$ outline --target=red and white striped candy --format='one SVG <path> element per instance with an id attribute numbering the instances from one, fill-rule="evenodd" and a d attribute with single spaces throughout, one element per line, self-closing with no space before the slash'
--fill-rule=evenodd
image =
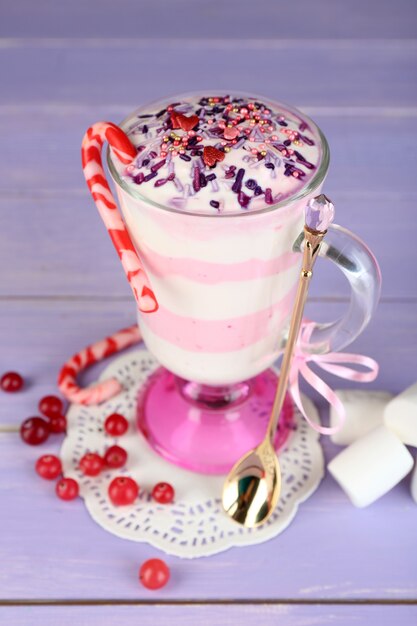
<path id="1" fill-rule="evenodd" d="M 58 386 L 61 393 L 72 403 L 87 405 L 95 405 L 105 401 L 118 394 L 122 389 L 120 382 L 114 378 L 105 381 L 84 389 L 78 386 L 76 380 L 77 375 L 83 370 L 92 365 L 128 347 L 140 342 L 142 338 L 137 324 L 117 332 L 115 334 L 85 348 L 70 358 L 61 369 L 58 379 Z"/>
<path id="2" fill-rule="evenodd" d="M 136 155 L 136 151 L 126 135 L 119 127 L 109 122 L 98 122 L 88 129 L 83 139 L 82 146 L 82 161 L 83 171 L 90 191 L 119 256 L 126 275 L 132 289 L 139 308 L 143 312 L 149 313 L 158 310 L 157 302 L 139 258 L 130 237 L 106 179 L 101 156 L 101 150 L 104 143 L 107 140 L 113 152 L 122 163 L 129 164 Z"/>

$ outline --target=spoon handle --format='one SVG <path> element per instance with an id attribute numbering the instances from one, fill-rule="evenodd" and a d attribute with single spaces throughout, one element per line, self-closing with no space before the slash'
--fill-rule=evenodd
<path id="1" fill-rule="evenodd" d="M 289 374 L 295 346 L 297 341 L 304 311 L 310 281 L 313 274 L 312 270 L 320 249 L 321 243 L 326 231 L 322 232 L 314 231 L 305 226 L 304 229 L 304 240 L 305 242 L 302 267 L 290 325 L 289 333 L 280 370 L 278 385 L 272 409 L 267 431 L 267 435 L 273 443 L 278 423 L 279 418 L 283 405 L 288 384 Z"/>

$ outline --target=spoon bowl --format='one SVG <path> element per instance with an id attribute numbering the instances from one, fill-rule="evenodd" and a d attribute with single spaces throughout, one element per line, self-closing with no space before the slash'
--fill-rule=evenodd
<path id="1" fill-rule="evenodd" d="M 276 506 L 279 498 L 281 483 L 281 474 L 277 456 L 269 438 L 263 440 L 257 448 L 251 450 L 236 463 L 230 472 L 224 485 L 222 501 L 224 509 L 233 520 L 246 527 L 255 527 L 265 522 L 271 514 Z"/>

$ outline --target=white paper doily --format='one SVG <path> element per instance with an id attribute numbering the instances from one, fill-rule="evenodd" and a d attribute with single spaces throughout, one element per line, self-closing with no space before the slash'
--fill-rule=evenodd
<path id="1" fill-rule="evenodd" d="M 61 454 L 65 475 L 76 478 L 80 486 L 80 493 L 92 518 L 103 528 L 120 537 L 141 542 L 147 542 L 169 554 L 186 558 L 192 558 L 211 555 L 232 547 L 259 543 L 276 536 L 288 526 L 296 514 L 299 503 L 307 499 L 319 485 L 324 472 L 323 456 L 317 433 L 309 427 L 295 407 L 296 430 L 290 435 L 279 457 L 282 474 L 282 490 L 279 504 L 269 520 L 262 526 L 255 529 L 242 528 L 226 516 L 221 507 L 222 477 L 201 475 L 172 465 L 153 451 L 136 427 L 136 400 L 139 388 L 146 379 L 159 365 L 147 350 L 138 350 L 113 360 L 99 378 L 117 377 L 125 390 L 104 404 L 93 407 L 71 405 L 67 414 L 68 427 Z M 106 471 L 94 478 L 84 476 L 78 468 L 80 458 L 88 451 L 103 454 L 107 447 L 119 443 L 129 453 L 126 468 Z M 123 507 L 113 507 L 107 495 L 108 484 L 116 475 L 130 475 L 140 486 L 139 498 L 134 505 Z M 119 440 L 106 434 L 103 427 L 104 419 L 113 412 L 122 413 L 130 422 L 130 429 Z M 171 482 L 175 490 L 175 504 L 161 505 L 152 501 L 150 493 L 154 484 L 161 481 Z M 318 421 L 317 412 L 309 399 L 303 399 L 314 420 Z"/>

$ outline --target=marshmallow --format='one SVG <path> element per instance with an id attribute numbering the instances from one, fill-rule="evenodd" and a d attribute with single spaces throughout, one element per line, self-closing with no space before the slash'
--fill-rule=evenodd
<path id="1" fill-rule="evenodd" d="M 375 428 L 383 423 L 383 419 L 384 409 L 393 396 L 389 392 L 349 389 L 351 390 L 335 390 L 336 394 L 345 407 L 346 415 L 345 421 L 341 429 L 337 432 L 331 435 L 332 442 L 338 445 L 349 445 Z M 339 416 L 331 405 L 330 414 L 330 426 L 335 427 L 339 422 Z"/>
<path id="2" fill-rule="evenodd" d="M 387 406 L 384 413 L 384 419 L 385 425 L 395 433 L 405 445 L 417 446 L 417 382 L 392 400 Z"/>
<path id="3" fill-rule="evenodd" d="M 372 503 L 389 491 L 408 474 L 413 465 L 413 459 L 411 455 L 395 434 L 388 430 L 385 425 L 381 425 L 345 449 L 329 463 L 328 470 L 346 493 L 354 505 L 358 507 L 364 507 Z"/>
<path id="4" fill-rule="evenodd" d="M 416 457 L 416 462 L 413 473 L 411 481 L 411 494 L 415 502 L 417 503 L 417 459 Z"/>

